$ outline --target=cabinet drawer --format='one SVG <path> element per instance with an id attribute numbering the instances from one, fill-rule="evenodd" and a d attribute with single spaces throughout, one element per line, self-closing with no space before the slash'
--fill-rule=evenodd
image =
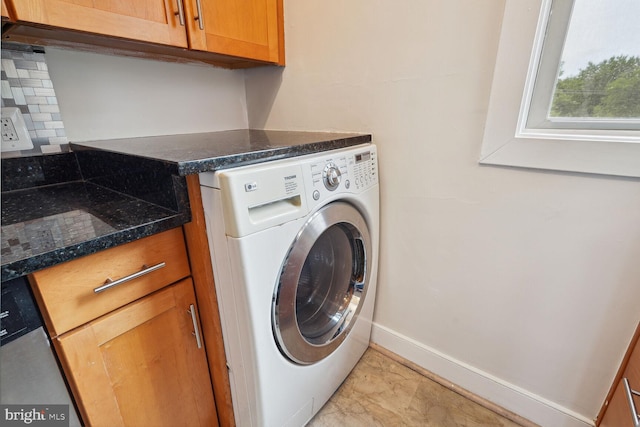
<path id="1" fill-rule="evenodd" d="M 30 278 L 35 295 L 42 309 L 45 322 L 52 336 L 59 335 L 189 275 L 190 271 L 183 233 L 180 227 L 140 240 L 57 265 L 32 274 Z M 131 278 L 97 293 L 96 288 L 123 278 Z"/>

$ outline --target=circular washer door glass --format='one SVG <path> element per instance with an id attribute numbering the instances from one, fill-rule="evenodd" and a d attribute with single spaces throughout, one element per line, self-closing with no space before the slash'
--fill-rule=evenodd
<path id="1" fill-rule="evenodd" d="M 317 362 L 332 353 L 346 337 L 355 323 L 364 299 L 370 274 L 370 257 L 371 245 L 370 236 L 365 220 L 356 208 L 346 202 L 336 202 L 323 207 L 308 220 L 298 234 L 281 269 L 280 280 L 276 287 L 272 309 L 272 322 L 274 334 L 280 351 L 293 362 L 300 364 L 309 364 Z"/>

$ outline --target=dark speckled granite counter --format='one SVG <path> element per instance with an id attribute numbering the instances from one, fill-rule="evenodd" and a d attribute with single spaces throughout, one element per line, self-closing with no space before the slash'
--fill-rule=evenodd
<path id="1" fill-rule="evenodd" d="M 336 149 L 371 142 L 371 135 L 363 134 L 248 130 L 235 130 L 218 132 L 71 143 L 72 153 L 2 160 L 2 282 L 60 263 L 90 254 L 182 225 L 191 220 L 185 175 Z"/>
<path id="2" fill-rule="evenodd" d="M 159 161 L 172 168 L 175 173 L 181 176 L 271 160 L 297 156 L 370 142 L 371 135 L 365 134 L 260 130 L 248 130 L 244 129 L 218 132 L 121 139 L 115 140 L 76 143 L 71 144 L 72 149 L 77 152 L 89 150 L 98 150 L 102 152 L 132 156 L 154 161 Z"/>
<path id="3" fill-rule="evenodd" d="M 90 254 L 182 225 L 191 219 L 185 187 L 168 179 L 156 181 L 154 191 L 163 193 L 166 203 L 160 203 L 158 197 L 154 203 L 82 179 L 75 155 L 71 153 L 2 160 L 2 221 L 1 240 L 2 282 L 57 264 Z"/>

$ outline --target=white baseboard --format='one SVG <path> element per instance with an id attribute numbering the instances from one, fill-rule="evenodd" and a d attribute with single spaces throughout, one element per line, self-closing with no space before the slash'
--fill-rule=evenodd
<path id="1" fill-rule="evenodd" d="M 594 426 L 594 422 L 586 417 L 572 411 L 546 399 L 464 363 L 425 345 L 378 324 L 374 323 L 372 331 L 371 341 L 380 346 L 470 392 L 478 396 L 496 404 L 505 409 L 521 416 L 543 427 L 585 427 Z"/>

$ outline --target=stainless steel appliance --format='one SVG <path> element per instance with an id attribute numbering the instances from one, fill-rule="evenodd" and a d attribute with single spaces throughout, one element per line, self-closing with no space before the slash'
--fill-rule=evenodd
<path id="1" fill-rule="evenodd" d="M 52 405 L 69 404 L 69 426 L 81 426 L 80 422 L 47 336 L 40 316 L 25 277 L 1 283 L 0 308 L 0 403 L 4 405 Z"/>

